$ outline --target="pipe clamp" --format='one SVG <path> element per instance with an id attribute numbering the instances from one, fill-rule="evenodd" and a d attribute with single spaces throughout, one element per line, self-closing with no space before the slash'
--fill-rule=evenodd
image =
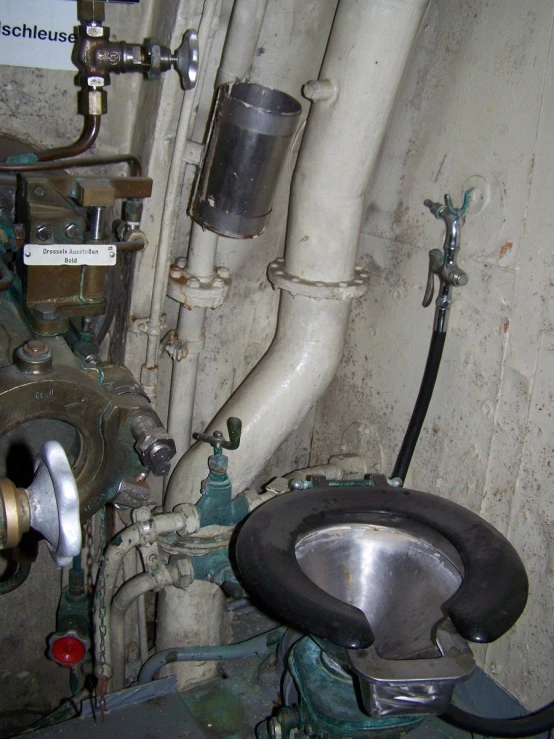
<path id="1" fill-rule="evenodd" d="M 293 295 L 300 295 L 318 300 L 327 299 L 341 301 L 361 297 L 366 294 L 369 286 L 369 273 L 361 267 L 355 267 L 355 277 L 348 281 L 342 281 L 334 283 L 319 281 L 310 281 L 288 273 L 284 268 L 284 258 L 279 258 L 271 263 L 268 268 L 268 278 L 274 287 L 285 290 Z"/>

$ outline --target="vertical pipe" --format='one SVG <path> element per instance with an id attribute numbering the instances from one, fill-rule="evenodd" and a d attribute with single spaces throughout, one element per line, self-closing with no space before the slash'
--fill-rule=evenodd
<path id="1" fill-rule="evenodd" d="M 191 445 L 192 425 L 200 352 L 196 350 L 203 340 L 206 310 L 201 308 L 186 309 L 182 305 L 179 310 L 178 333 L 180 340 L 191 346 L 186 357 L 173 365 L 168 418 L 168 430 L 175 440 L 177 452 L 175 459 L 176 463 Z M 244 80 L 249 73 L 263 22 L 268 0 L 235 0 L 219 67 L 214 85 L 216 89 L 223 84 Z M 187 261 L 187 271 L 202 281 L 211 280 L 215 274 L 215 261 L 219 236 L 193 222 Z"/>
<path id="2" fill-rule="evenodd" d="M 152 298 L 148 328 L 146 360 L 141 373 L 141 381 L 145 392 L 155 404 L 156 396 L 157 376 L 162 310 L 165 297 L 170 263 L 172 238 L 179 198 L 185 162 L 184 154 L 196 96 L 194 92 L 185 93 L 181 109 L 170 167 L 168 183 L 166 191 L 153 285 Z M 219 0 L 205 0 L 204 8 L 198 32 L 199 47 L 204 55 L 209 55 L 208 41 Z"/>
<path id="3" fill-rule="evenodd" d="M 268 0 L 235 0 L 220 64 L 216 78 L 215 87 L 232 82 L 244 80 L 249 73 L 256 48 L 259 40 L 259 36 L 264 18 Z"/>
<path id="4" fill-rule="evenodd" d="M 203 347 L 204 339 L 204 325 L 206 308 L 196 308 L 189 310 L 181 304 L 179 311 L 177 331 L 180 340 L 186 341 L 187 353 L 183 359 L 174 362 L 171 386 L 168 419 L 168 429 L 175 442 L 177 451 L 176 458 L 180 458 L 190 446 L 192 439 L 192 421 L 197 377 L 200 353 Z"/>

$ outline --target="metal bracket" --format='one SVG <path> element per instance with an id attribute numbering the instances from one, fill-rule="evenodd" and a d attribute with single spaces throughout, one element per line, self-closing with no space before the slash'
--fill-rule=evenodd
<path id="1" fill-rule="evenodd" d="M 167 568 L 160 555 L 160 550 L 154 525 L 153 516 L 150 510 L 146 507 L 142 507 L 134 512 L 133 517 L 134 521 L 139 525 L 140 535 L 140 543 L 138 547 L 145 569 L 151 576 L 155 585 L 155 590 L 160 591 L 167 586 L 168 580 L 172 579 Z"/>
<path id="2" fill-rule="evenodd" d="M 318 300 L 329 299 L 341 301 L 361 297 L 366 294 L 368 287 L 369 273 L 361 267 L 355 267 L 355 277 L 348 281 L 341 281 L 337 283 L 329 283 L 321 281 L 310 281 L 289 273 L 284 268 L 284 258 L 279 258 L 270 264 L 267 272 L 269 281 L 277 288 L 285 290 L 293 295 L 300 295 Z"/>
<path id="3" fill-rule="evenodd" d="M 151 333 L 149 329 L 150 321 L 150 317 L 131 317 L 129 324 L 130 331 L 136 335 L 147 334 L 147 335 Z M 160 329 L 158 334 L 161 334 L 167 327 L 167 316 L 165 313 L 160 316 Z"/>

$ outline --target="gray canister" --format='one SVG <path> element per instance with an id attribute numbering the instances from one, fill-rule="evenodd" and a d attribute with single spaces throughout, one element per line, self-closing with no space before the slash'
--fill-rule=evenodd
<path id="1" fill-rule="evenodd" d="M 237 83 L 219 88 L 210 134 L 202 167 L 193 198 L 190 214 L 201 226 L 224 236 L 235 238 L 250 238 L 260 235 L 266 228 L 279 178 L 300 119 L 301 106 L 298 101 L 286 93 L 253 83 Z"/>

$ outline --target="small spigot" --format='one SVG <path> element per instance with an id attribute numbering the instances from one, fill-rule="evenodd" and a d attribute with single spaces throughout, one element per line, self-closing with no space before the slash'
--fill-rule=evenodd
<path id="1" fill-rule="evenodd" d="M 229 441 L 226 441 L 221 431 L 215 430 L 211 436 L 203 433 L 193 433 L 193 439 L 200 441 L 204 441 L 212 446 L 216 455 L 222 454 L 222 449 L 234 450 L 238 449 L 240 442 L 242 427 L 242 423 L 240 419 L 236 417 L 230 417 L 227 421 L 227 426 L 229 434 Z"/>
<path id="2" fill-rule="evenodd" d="M 235 450 L 239 447 L 242 425 L 240 419 L 232 417 L 227 420 L 227 425 L 229 433 L 229 441 L 225 440 L 222 432 L 217 430 L 211 435 L 200 433 L 193 434 L 194 439 L 208 443 L 213 447 L 214 453 L 208 459 L 209 476 L 201 482 L 201 497 L 196 505 L 201 527 L 214 524 L 227 526 L 236 523 L 244 517 L 248 511 L 242 496 L 232 497 L 232 485 L 227 473 L 228 465 L 228 457 L 223 453 L 223 449 Z"/>
<path id="3" fill-rule="evenodd" d="M 442 333 L 447 332 L 448 316 L 452 301 L 451 287 L 460 287 L 466 285 L 469 279 L 467 274 L 459 267 L 456 260 L 460 244 L 460 234 L 463 218 L 469 206 L 471 199 L 471 190 L 466 190 L 464 194 L 464 200 L 461 208 L 454 208 L 450 195 L 446 194 L 444 204 L 434 202 L 428 199 L 423 202 L 437 219 L 444 221 L 446 228 L 443 250 L 433 248 L 429 253 L 429 267 L 427 283 L 422 305 L 426 307 L 430 305 L 434 294 L 434 278 L 436 274 L 439 279 L 439 292 L 436 302 L 435 322 L 434 329 Z"/>

